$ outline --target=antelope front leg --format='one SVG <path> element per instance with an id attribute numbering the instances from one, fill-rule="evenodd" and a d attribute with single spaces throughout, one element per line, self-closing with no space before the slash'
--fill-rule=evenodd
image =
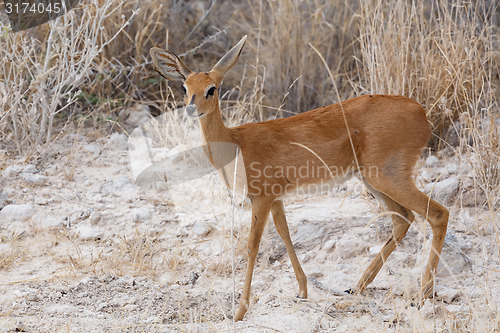
<path id="1" fill-rule="evenodd" d="M 260 243 L 264 228 L 268 218 L 272 203 L 272 200 L 265 198 L 254 198 L 252 201 L 252 223 L 247 245 L 248 262 L 243 291 L 240 302 L 239 308 L 235 317 L 235 321 L 239 321 L 242 320 L 248 309 L 249 303 L 251 284 L 254 266 Z"/>

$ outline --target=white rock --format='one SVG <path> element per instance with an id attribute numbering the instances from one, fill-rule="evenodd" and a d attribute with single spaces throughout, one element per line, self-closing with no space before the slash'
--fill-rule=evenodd
<path id="1" fill-rule="evenodd" d="M 435 288 L 436 293 L 437 297 L 438 300 L 442 300 L 448 304 L 457 299 L 462 295 L 461 291 L 453 288 L 444 287 L 444 286 L 438 284 Z"/>
<path id="2" fill-rule="evenodd" d="M 305 263 L 309 261 L 312 258 L 307 254 L 302 254 L 300 257 L 300 261 L 301 263 Z"/>
<path id="3" fill-rule="evenodd" d="M 428 182 L 432 181 L 433 177 L 433 173 L 426 169 L 425 169 L 420 173 L 422 174 L 420 174 L 423 179 Z"/>
<path id="4" fill-rule="evenodd" d="M 127 176 L 123 175 L 119 175 L 112 181 L 114 189 L 119 190 L 123 189 L 126 186 L 131 184 L 131 182 L 129 178 Z"/>
<path id="5" fill-rule="evenodd" d="M 3 208 L 0 212 L 0 222 L 21 221 L 25 221 L 31 218 L 34 213 L 34 209 L 32 204 L 21 204 L 17 205 L 13 204 L 12 205 L 8 205 Z"/>
<path id="6" fill-rule="evenodd" d="M 83 147 L 87 152 L 92 153 L 94 157 L 96 157 L 101 153 L 101 149 L 96 145 L 94 144 L 86 144 L 88 145 L 84 145 Z"/>
<path id="7" fill-rule="evenodd" d="M 128 139 L 126 135 L 125 134 L 113 133 L 110 138 L 108 142 L 108 146 L 109 145 L 112 147 L 123 150 L 127 149 Z"/>
<path id="8" fill-rule="evenodd" d="M 132 211 L 133 220 L 136 222 L 143 222 L 150 219 L 151 217 L 151 211 L 146 207 L 139 207 L 141 208 L 137 208 Z"/>
<path id="9" fill-rule="evenodd" d="M 344 237 L 336 243 L 335 254 L 342 259 L 346 259 L 354 257 L 360 255 L 368 250 L 368 245 L 363 241 L 357 237 L 350 235 L 344 235 Z"/>
<path id="10" fill-rule="evenodd" d="M 79 239 L 86 241 L 96 240 L 102 238 L 103 236 L 103 232 L 96 227 L 84 224 L 80 224 L 77 228 L 78 235 Z"/>
<path id="11" fill-rule="evenodd" d="M 335 247 L 336 241 L 333 239 L 326 241 L 323 247 L 323 250 L 327 251 L 328 252 L 329 252 Z"/>
<path id="12" fill-rule="evenodd" d="M 38 171 L 36 168 L 36 166 L 32 164 L 26 164 L 23 168 L 23 173 L 34 173 Z"/>
<path id="13" fill-rule="evenodd" d="M 456 173 L 458 169 L 458 168 L 457 164 L 453 163 L 450 163 L 446 165 L 447 170 L 450 174 L 452 173 Z"/>
<path id="14" fill-rule="evenodd" d="M 298 227 L 296 233 L 294 242 L 300 243 L 317 241 L 320 238 L 324 235 L 325 228 L 312 224 L 308 224 L 310 225 L 303 225 Z"/>
<path id="15" fill-rule="evenodd" d="M 33 173 L 37 172 L 36 166 L 32 164 L 27 164 L 25 165 L 12 165 L 8 167 L 2 172 L 2 176 L 6 178 L 13 178 L 17 176 L 21 173 Z"/>
<path id="16" fill-rule="evenodd" d="M 323 271 L 322 271 L 318 269 L 308 270 L 308 275 L 316 278 L 324 276 L 324 275 Z"/>
<path id="17" fill-rule="evenodd" d="M 372 256 L 376 256 L 381 250 L 383 246 L 384 245 L 374 245 L 376 246 L 371 246 L 369 249 L 369 254 Z"/>
<path id="18" fill-rule="evenodd" d="M 438 163 L 439 159 L 435 156 L 429 156 L 426 160 L 425 162 L 427 166 L 433 166 Z"/>
<path id="19" fill-rule="evenodd" d="M 40 224 L 42 227 L 47 229 L 59 227 L 60 226 L 65 222 L 63 218 L 59 216 L 60 217 L 56 217 L 51 215 L 47 215 L 40 219 Z"/>
<path id="20" fill-rule="evenodd" d="M 469 210 L 464 210 L 466 209 L 462 210 L 461 210 L 458 215 L 459 220 L 463 223 L 469 225 L 473 220 L 470 214 Z"/>
<path id="21" fill-rule="evenodd" d="M 455 234 L 452 230 L 448 230 L 446 237 L 445 236 L 444 244 L 437 270 L 440 277 L 446 277 L 460 274 L 465 271 L 471 267 L 471 261 L 467 256 L 462 249 L 467 247 L 467 245 L 458 239 Z"/>
<path id="22" fill-rule="evenodd" d="M 24 173 L 24 172 L 20 174 L 21 178 L 25 180 L 27 184 L 33 185 L 37 185 L 39 186 L 46 185 L 48 180 L 48 177 L 44 175 L 31 173 Z"/>
<path id="23" fill-rule="evenodd" d="M 207 235 L 210 231 L 211 228 L 210 227 L 206 222 L 202 221 L 198 221 L 193 225 L 192 230 L 195 234 L 202 237 Z"/>
<path id="24" fill-rule="evenodd" d="M 99 223 L 101 220 L 101 213 L 96 211 L 95 211 L 90 214 L 90 220 L 91 224 L 95 225 Z"/>
<path id="25" fill-rule="evenodd" d="M 426 192 L 432 196 L 437 201 L 442 204 L 448 204 L 452 202 L 459 189 L 459 179 L 456 177 L 451 177 L 446 179 L 445 179 L 436 183 L 432 183 L 428 184 L 424 187 Z"/>

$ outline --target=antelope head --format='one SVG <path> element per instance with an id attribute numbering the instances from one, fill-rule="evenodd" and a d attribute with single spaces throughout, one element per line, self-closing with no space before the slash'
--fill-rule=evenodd
<path id="1" fill-rule="evenodd" d="M 238 43 L 223 56 L 209 72 L 194 72 L 174 53 L 155 47 L 150 50 L 154 65 L 159 74 L 171 81 L 179 81 L 183 82 L 184 98 L 187 113 L 191 116 L 202 118 L 210 114 L 219 109 L 218 96 L 218 89 L 224 77 L 225 73 L 234 66 L 241 52 L 246 40 L 246 34 Z"/>

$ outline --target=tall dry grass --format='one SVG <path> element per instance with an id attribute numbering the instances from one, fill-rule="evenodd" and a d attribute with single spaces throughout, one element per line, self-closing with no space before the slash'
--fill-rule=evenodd
<path id="1" fill-rule="evenodd" d="M 359 0 L 354 2 L 335 0 L 184 1 L 180 0 L 92 0 L 85 2 L 65 17 L 28 31 L 12 33 L 1 27 L 0 48 L 0 149 L 32 158 L 63 131 L 65 126 L 77 123 L 114 130 L 119 111 L 137 103 L 149 105 L 153 115 L 171 110 L 182 104 L 179 86 L 160 79 L 150 63 L 149 48 L 153 46 L 163 47 L 180 54 L 193 70 L 208 70 L 244 33 L 249 35 L 243 56 L 226 78 L 221 90 L 222 104 L 227 122 L 232 125 L 287 116 L 337 101 L 337 96 L 328 73 L 312 46 L 321 53 L 332 72 L 341 97 L 345 99 L 365 93 L 401 94 L 414 98 L 426 108 L 434 133 L 431 145 L 438 153 L 457 155 L 463 161 L 472 165 L 478 207 L 483 204 L 490 210 L 493 222 L 500 208 L 499 76 L 500 50 L 499 9 L 497 0 L 455 1 Z M 177 267 L 183 262 L 182 254 L 175 253 L 165 259 L 168 267 Z M 135 242 L 123 239 L 123 251 L 133 257 Z M 221 262 L 215 269 L 228 270 L 228 262 Z M 182 136 L 179 126 L 174 135 Z M 139 262 L 147 267 L 150 262 Z"/>
<path id="2" fill-rule="evenodd" d="M 359 27 L 359 43 L 360 57 L 357 64 L 361 79 L 353 85 L 357 93 L 401 94 L 418 100 L 425 108 L 434 133 L 430 145 L 438 150 L 451 147 L 455 152 L 473 163 L 482 196 L 491 207 L 497 207 L 500 190 L 500 131 L 498 83 L 499 76 L 498 3 L 494 1 L 479 1 L 475 2 L 457 1 L 449 3 L 440 1 L 409 2 L 403 1 L 386 2 L 382 1 L 362 0 L 360 4 Z"/>

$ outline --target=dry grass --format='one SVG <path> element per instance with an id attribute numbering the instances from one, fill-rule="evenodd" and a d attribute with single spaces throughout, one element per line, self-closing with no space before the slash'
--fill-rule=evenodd
<path id="1" fill-rule="evenodd" d="M 148 48 L 155 46 L 167 48 L 182 55 L 193 70 L 208 70 L 226 50 L 244 34 L 249 36 L 242 58 L 228 75 L 221 90 L 223 111 L 228 125 L 287 116 L 337 101 L 337 96 L 328 73 L 311 45 L 321 53 L 331 70 L 342 99 L 366 93 L 401 94 L 414 98 L 426 108 L 434 135 L 430 145 L 437 154 L 457 156 L 462 165 L 471 164 L 473 182 L 462 189 L 475 193 L 475 206 L 485 208 L 489 217 L 469 227 L 468 232 L 478 234 L 490 224 L 497 239 L 487 257 L 493 261 L 500 257 L 498 216 L 500 209 L 500 131 L 499 127 L 500 55 L 498 2 L 488 0 L 472 2 L 358 0 L 353 3 L 338 0 L 228 1 L 93 0 L 82 4 L 68 16 L 29 31 L 5 34 L 0 40 L 0 149 L 32 159 L 61 135 L 68 124 L 104 128 L 104 133 L 119 129 L 116 122 L 120 109 L 138 103 L 150 106 L 152 115 L 168 113 L 167 125 L 160 134 L 161 145 L 170 147 L 194 142 L 191 123 L 178 123 L 179 117 L 172 111 L 183 104 L 178 85 L 165 83 L 152 69 Z M 248 224 L 239 225 L 232 236 L 226 219 L 215 223 L 217 230 L 210 234 L 219 244 L 225 254 L 205 262 L 196 251 L 198 244 L 176 244 L 166 250 L 157 238 L 142 232 L 109 240 L 82 242 L 69 232 L 55 236 L 68 252 L 53 258 L 57 263 L 67 266 L 70 275 L 90 274 L 141 275 L 155 276 L 164 271 L 181 272 L 184 265 L 199 266 L 217 275 L 226 276 L 231 273 L 231 236 L 236 238 L 236 258 L 243 258 Z M 494 322 L 498 312 L 493 299 L 485 299 L 491 312 L 475 311 L 478 300 L 465 299 L 466 310 L 442 315 L 438 327 L 455 332 L 481 331 Z M 28 258 L 23 251 L 9 249 L 0 253 L 0 269 L 8 270 Z M 411 326 L 417 331 L 435 331 L 427 318 L 417 316 L 397 327 Z M 75 169 L 69 164 L 65 173 L 68 181 L 73 180 Z M 186 322 L 195 322 L 196 313 L 186 314 Z M 70 159 L 77 164 L 76 152 Z M 264 240 L 263 248 L 273 247 Z M 20 243 L 13 237 L 12 244 Z"/>

